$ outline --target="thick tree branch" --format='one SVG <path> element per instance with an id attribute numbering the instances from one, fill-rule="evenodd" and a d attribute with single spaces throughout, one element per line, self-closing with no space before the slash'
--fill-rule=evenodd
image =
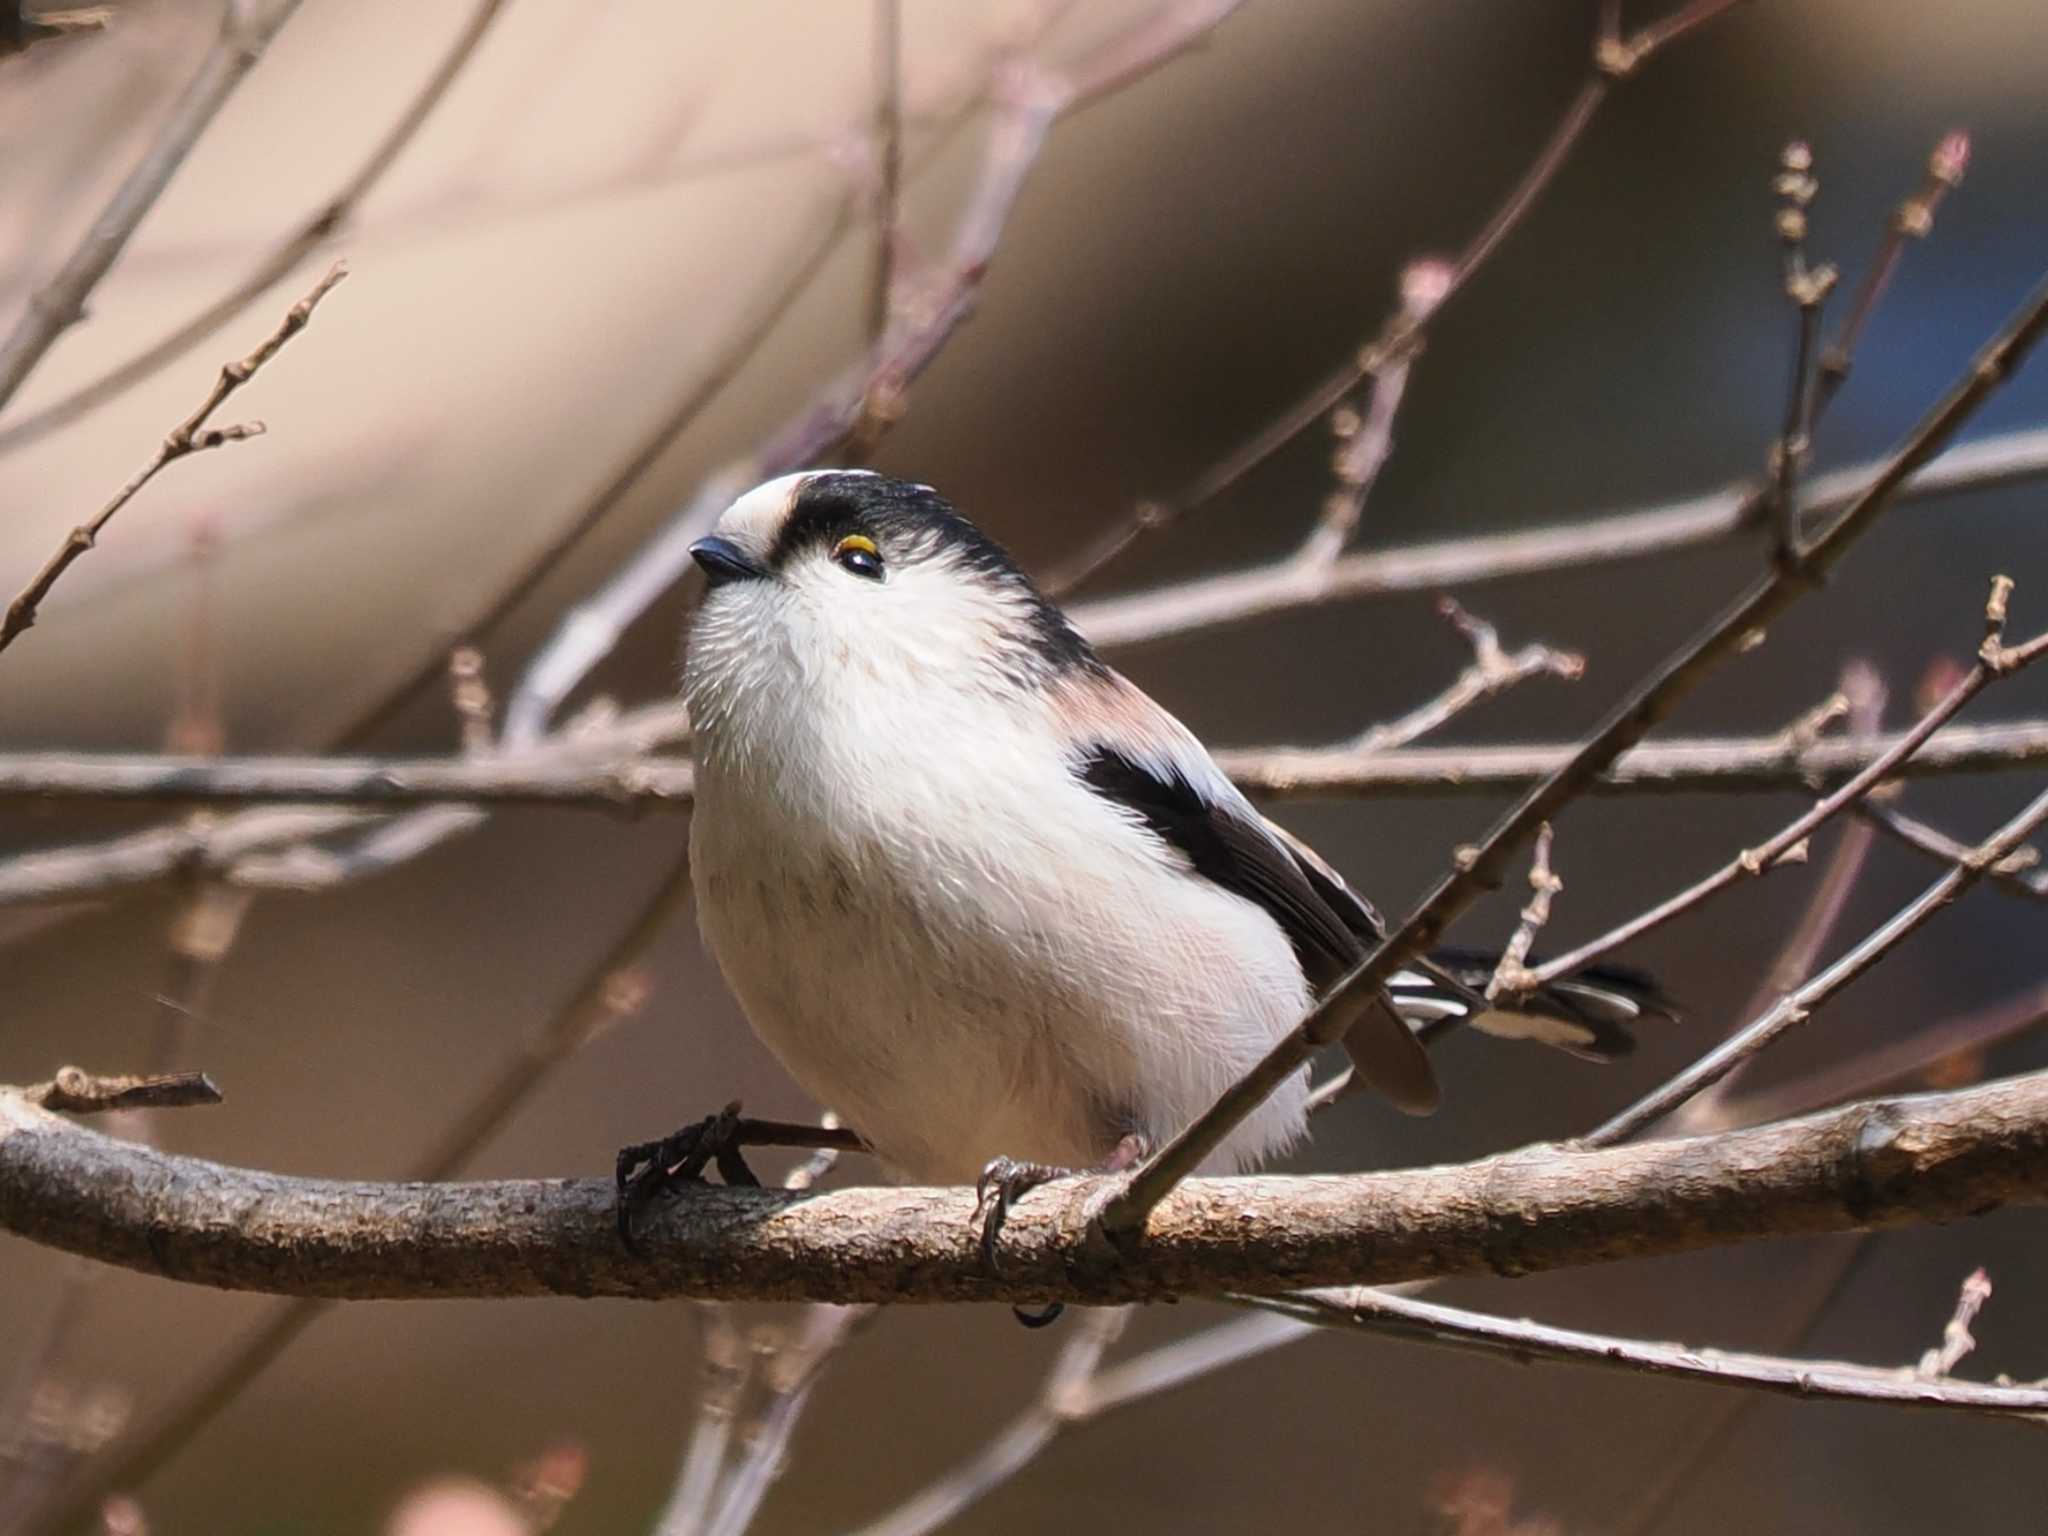
<path id="1" fill-rule="evenodd" d="M 1865 1103 L 1767 1127 L 1590 1152 L 1541 1145 L 1463 1165 L 1361 1175 L 1190 1181 L 1157 1207 L 1145 1244 L 1125 1260 L 1090 1238 L 1092 1215 L 1115 1181 L 1065 1180 L 1022 1201 L 1006 1229 L 1001 1273 L 981 1264 L 970 1189 L 865 1188 L 814 1194 L 710 1187 L 688 1192 L 635 1227 L 644 1258 L 619 1245 L 610 1180 L 381 1184 L 303 1179 L 209 1163 L 110 1139 L 44 1111 L 18 1090 L 0 1091 L 0 1227 L 33 1241 L 175 1280 L 283 1294 L 364 1299 L 569 1295 L 886 1301 L 1125 1302 L 1491 1272 L 1505 1276 L 1784 1235 L 1894 1227 L 1982 1213 L 2002 1204 L 2048 1205 L 2048 1072 L 1955 1092 Z"/>

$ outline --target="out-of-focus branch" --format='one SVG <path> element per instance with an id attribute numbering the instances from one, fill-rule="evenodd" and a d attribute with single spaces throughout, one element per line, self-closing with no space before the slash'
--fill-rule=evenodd
<path id="1" fill-rule="evenodd" d="M 1777 1125 L 1593 1151 L 1537 1146 L 1467 1164 L 1368 1174 L 1192 1180 L 1157 1206 L 1146 1242 L 1127 1257 L 1102 1252 L 1093 1215 L 1117 1181 L 1095 1175 L 1060 1181 L 1019 1203 L 1006 1228 L 1000 1273 L 981 1260 L 971 1190 L 874 1187 L 815 1193 L 705 1186 L 648 1213 L 636 1227 L 637 1255 L 618 1241 L 612 1180 L 383 1184 L 302 1179 L 224 1166 L 113 1140 L 33 1106 L 18 1089 L 0 1093 L 0 1227 L 28 1240 L 171 1279 L 280 1294 L 359 1299 L 567 1295 L 871 1302 L 988 1301 L 1098 1305 L 1479 1273 L 1515 1274 L 1806 1233 L 1886 1228 L 2048 1201 L 2048 1072 L 1952 1092 L 1860 1104 Z"/>
<path id="2" fill-rule="evenodd" d="M 355 211 L 421 130 L 464 68 L 509 0 L 481 0 L 431 74 L 357 170 L 310 218 L 264 255 L 233 287 L 138 353 L 42 408 L 0 428 L 0 453 L 24 445 L 72 423 L 119 396 L 221 329 L 298 266 L 305 258 L 350 227 Z M 299 0 L 281 7 L 288 14 Z"/>
<path id="3" fill-rule="evenodd" d="M 1069 614 L 1095 644 L 1108 648 L 1151 642 L 1294 609 L 1401 591 L 1432 590 L 1684 551 L 1731 541 L 1751 529 L 1761 504 L 1758 489 L 1737 487 L 1640 510 L 1603 515 L 1568 524 L 1344 554 L 1324 568 L 1309 567 L 1292 558 L 1076 604 Z M 1997 435 L 1955 448 L 1911 474 L 1895 496 L 1902 503 L 2048 478 L 2048 427 Z M 1844 509 L 1884 464 L 1870 461 L 1809 479 L 1800 500 L 1802 531 L 1808 532 Z"/>
<path id="4" fill-rule="evenodd" d="M 1821 581 L 1885 510 L 1892 496 L 1916 469 L 1933 459 L 1995 388 L 2015 371 L 2048 326 L 2048 279 L 2044 278 L 1894 452 L 1885 466 L 1826 529 L 1781 557 L 1717 618 L 1628 693 L 1603 719 L 1566 764 L 1523 797 L 1477 845 L 1460 847 L 1449 870 L 1401 925 L 1370 950 L 1257 1065 L 1217 1098 L 1213 1105 L 1141 1166 L 1100 1214 L 1103 1236 L 1128 1246 L 1143 1232 L 1148 1214 L 1171 1188 L 1211 1155 L 1235 1126 L 1323 1047 L 1340 1041 L 1363 1010 L 1375 1005 L 1389 976 L 1415 954 L 1432 947 L 1448 926 L 1487 890 L 1498 887 L 1516 850 L 1675 709 L 1686 694 Z M 2048 794 L 1993 840 L 1994 845 L 2017 829 L 2013 844 L 2048 814 Z M 1711 1081 L 1703 1077 L 1674 1103 Z"/>
<path id="5" fill-rule="evenodd" d="M 1789 1029 L 1805 1021 L 1819 1007 L 1877 963 L 1974 883 L 2048 820 L 2048 791 L 2043 792 L 1962 860 L 1826 969 L 1791 991 L 1716 1048 L 1605 1123 L 1588 1138 L 1594 1145 L 1609 1145 L 1629 1138 L 1659 1121 L 1745 1063 Z"/>
<path id="6" fill-rule="evenodd" d="M 0 652 L 36 622 L 39 606 L 70 565 L 91 549 L 109 522 L 158 472 L 181 458 L 263 433 L 261 421 L 214 428 L 205 425 L 214 412 L 273 358 L 292 337 L 305 328 L 315 307 L 346 274 L 346 267 L 337 263 L 308 294 L 291 307 L 274 333 L 244 359 L 224 365 L 214 387 L 196 411 L 168 433 L 153 456 L 89 521 L 74 528 L 38 573 L 11 601 L 0 624 Z"/>
<path id="7" fill-rule="evenodd" d="M 1512 1319 L 1359 1288 L 1255 1299 L 1249 1304 L 1307 1321 L 1491 1355 L 1522 1364 L 1559 1362 L 1750 1389 L 1815 1401 L 1847 1401 L 1998 1416 L 2038 1416 L 2048 1411 L 2048 1385 L 1989 1384 L 1954 1380 L 1943 1370 L 1871 1367 L 1835 1361 L 1799 1359 L 1725 1351 L 1583 1332 L 1522 1319 Z"/>
<path id="8" fill-rule="evenodd" d="M 147 831 L 122 840 L 0 859 L 0 905 L 91 893 L 147 881 L 186 866 L 230 870 L 238 882 L 264 888 L 310 889 L 334 882 L 260 879 L 243 861 L 266 847 L 322 836 L 382 811 L 432 805 L 569 807 L 624 814 L 687 809 L 695 774 L 688 760 L 607 746 L 602 734 L 586 745 L 554 735 L 538 750 L 485 757 L 190 757 L 153 754 L 0 753 L 0 801 L 172 805 L 278 805 L 223 821 Z M 1528 788 L 1569 759 L 1571 744 L 1544 743 L 1506 747 L 1409 748 L 1358 755 L 1348 749 L 1237 749 L 1216 754 L 1232 779 L 1258 798 L 1276 800 L 1336 795 L 1399 796 L 1491 795 Z M 1750 738 L 1677 740 L 1633 748 L 1590 788 L 1592 794 L 1800 792 L 1862 772 L 1900 747 L 1903 732 L 1790 743 L 1782 734 Z M 2025 770 L 2048 762 L 2048 719 L 1946 729 L 1887 770 L 1900 779 Z M 1936 858 L 1956 858 L 1967 846 L 1890 808 L 1872 806 L 1869 813 Z M 2015 879 L 2033 863 L 2021 852 L 2002 862 L 1992 874 Z"/>
<path id="9" fill-rule="evenodd" d="M 967 1460 L 880 1517 L 857 1528 L 853 1536 L 921 1536 L 939 1528 L 1032 1460 L 1071 1422 L 1106 1349 L 1122 1331 L 1128 1314 L 1119 1308 L 1091 1311 L 1076 1322 L 1035 1398 L 1008 1425 Z"/>
<path id="10" fill-rule="evenodd" d="M 261 15 L 253 14 L 253 0 L 224 0 L 220 33 L 148 147 L 57 273 L 33 292 L 13 330 L 0 345 L 0 411 L 4 409 L 61 334 L 85 317 L 88 295 L 121 255 L 128 241 L 212 121 L 300 5 L 301 0 L 273 0 Z"/>
<path id="11" fill-rule="evenodd" d="M 1048 579 L 1049 589 L 1064 593 L 1096 577 L 1143 536 L 1172 526 L 1193 510 L 1216 499 L 1349 397 L 1368 378 L 1378 377 L 1382 393 L 1375 396 L 1384 413 L 1376 446 L 1382 460 L 1411 360 L 1420 350 L 1427 323 L 1465 286 L 1534 207 L 1572 155 L 1610 91 L 1664 45 L 1738 1 L 1704 0 L 1689 8 L 1699 14 L 1685 27 L 1649 26 L 1625 40 L 1602 27 L 1595 41 L 1588 76 L 1526 171 L 1453 262 L 1430 264 L 1442 270 L 1429 283 L 1428 302 L 1418 304 L 1405 282 L 1400 300 L 1374 337 L 1306 394 L 1203 472 L 1175 499 L 1144 502 Z M 1378 470 L 1369 453 L 1361 456 L 1370 466 L 1327 512 L 1326 524 L 1342 524 L 1333 540 L 1314 536 L 1303 557 L 1286 561 L 1306 574 L 1331 573 L 1333 551 L 1341 546 Z"/>
<path id="12" fill-rule="evenodd" d="M 618 942 L 586 975 L 559 1011 L 501 1067 L 480 1093 L 411 1168 L 412 1178 L 426 1183 L 453 1178 L 578 1050 L 641 1009 L 649 993 L 644 958 L 691 899 L 687 857 L 679 859 L 649 894 Z M 255 1380 L 334 1302 L 303 1298 L 280 1308 L 100 1456 L 83 1463 L 13 1530 L 13 1536 L 53 1536 L 88 1517 L 111 1490 L 137 1487 L 178 1453 Z"/>
<path id="13" fill-rule="evenodd" d="M 18 0 L 0 6 L 0 56 L 23 51 L 40 42 L 105 30 L 112 20 L 112 7 L 101 5 L 55 9 L 39 9 L 30 14 Z"/>

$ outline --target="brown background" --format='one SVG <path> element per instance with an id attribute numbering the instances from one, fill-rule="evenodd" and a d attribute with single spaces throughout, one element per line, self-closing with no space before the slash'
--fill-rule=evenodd
<path id="1" fill-rule="evenodd" d="M 341 244 L 356 274 L 246 399 L 268 438 L 173 469 L 80 567 L 7 663 L 0 745 L 159 746 L 193 594 L 192 528 L 226 536 L 213 576 L 231 747 L 304 745 L 582 502 L 816 230 L 843 184 L 820 151 L 751 153 L 854 133 L 867 114 L 867 6 L 517 3 L 445 107 Z M 1824 463 L 1877 451 L 1912 419 L 2017 299 L 2048 253 L 2048 62 L 2032 0 L 1781 0 L 1740 9 L 1619 92 L 1544 207 L 1435 329 L 1362 536 L 1371 544 L 1537 524 L 1711 488 L 1756 472 L 1780 410 L 1789 330 L 1776 288 L 1767 176 L 1780 144 L 1804 135 L 1820 156 L 1816 246 L 1854 273 L 1942 130 L 1974 131 L 1971 177 L 1906 266 L 1823 437 Z M 1049 564 L 1136 496 L 1172 490 L 1376 327 L 1406 256 L 1455 247 L 1516 177 L 1580 79 L 1589 6 L 1253 0 L 1202 51 L 1057 130 L 1025 193 L 976 318 L 917 387 L 879 466 L 936 483 L 1034 564 Z M 324 897 L 259 902 L 191 1048 L 230 1100 L 167 1125 L 178 1149 L 314 1174 L 392 1175 L 599 954 L 684 834 L 680 818 L 520 812 L 402 872 Z M 1436 1481 L 1483 1465 L 1572 1532 L 1605 1530 L 1720 1400 L 1704 1389 L 1484 1362 L 1338 1336 L 1295 1346 L 1079 1431 L 960 1522 L 963 1531 L 1427 1530 Z M 683 1307 L 525 1303 L 354 1306 L 324 1322 L 144 1495 L 162 1531 L 372 1530 L 405 1485 L 447 1468 L 495 1474 L 557 1437 L 587 1445 L 593 1473 L 563 1532 L 644 1529 L 673 1473 L 696 1379 Z M 467 6 L 308 0 L 16 408 L 49 400 L 210 295 L 339 181 L 422 79 Z M 1687 708 L 1684 731 L 1776 729 L 1868 655 L 1905 696 L 1931 656 L 1966 652 L 1987 575 L 2015 575 L 2023 630 L 2048 613 L 2038 488 L 1904 510 L 1817 596 Z M 1666 1528 L 1893 1532 L 2032 1529 L 2048 1486 L 2035 1434 L 1999 1424 L 1770 1402 Z M 991 1311 L 902 1311 L 853 1344 L 819 1394 L 759 1530 L 823 1531 L 873 1515 L 971 1448 L 1019 1404 L 1059 1343 Z M 1690 1018 L 1612 1071 L 1476 1040 L 1446 1047 L 1447 1110 L 1417 1125 L 1354 1103 L 1321 1132 L 1303 1166 L 1350 1168 L 1452 1158 L 1579 1130 L 1684 1060 L 1737 1008 L 1809 888 L 1795 871 L 1640 945 Z M 209 40 L 210 7 L 124 4 L 112 35 L 0 64 L 6 313 L 62 255 Z M 1116 658 L 1213 742 L 1305 741 L 1349 732 L 1440 688 L 1464 659 L 1419 594 L 1247 624 Z M 601 1171 L 616 1148 L 737 1095 L 769 1114 L 805 1107 L 751 1038 L 683 924 L 665 949 L 646 1015 L 585 1052 L 480 1161 L 486 1175 Z M 1756 553 L 1732 549 L 1461 592 L 1505 633 L 1586 651 L 1583 684 L 1536 683 L 1458 724 L 1451 740 L 1560 735 L 1579 726 L 1743 579 Z M 2048 1372 L 2039 1217 L 2011 1214 L 1874 1243 L 1813 1348 L 1883 1362 L 1917 1357 L 1977 1263 L 1998 1283 L 1970 1369 Z M 63 1059 L 120 1069 L 146 1053 L 169 898 L 145 894 L 0 950 L 0 1079 L 37 1077 Z M 854 240 L 720 405 L 490 647 L 497 678 L 694 483 L 854 355 L 867 256 Z M 1782 1245 L 1456 1292 L 1514 1312 L 1702 1343 L 1772 1348 L 1817 1247 Z M 81 426 L 0 461 L 0 561 L 23 574 L 311 279 L 312 262 L 212 342 Z M 1683 798 L 1581 805 L 1560 825 L 1558 943 L 1585 938 L 1783 820 L 1791 800 Z M 1981 892 L 1779 1051 L 1775 1071 L 1836 1058 L 2040 978 L 2040 910 Z M 127 1382 L 147 1404 L 266 1305 L 118 1275 L 100 1283 L 79 1382 Z M 1385 906 L 1406 902 L 1490 813 L 1470 801 L 1300 806 L 1286 816 Z M 1229 566 L 1297 538 L 1326 482 L 1316 435 L 1121 573 L 1126 584 Z M 912 115 L 944 105 L 1036 7 L 905 6 Z M 979 132 L 932 152 L 913 134 L 910 229 L 922 254 L 941 250 Z M 0 1249 L 0 1361 L 13 1356 L 55 1293 L 57 1266 L 12 1242 Z M 664 605 L 599 674 L 602 689 L 638 701 L 668 686 L 678 612 Z M 1913 804 L 1961 831 L 1983 830 L 2028 788 L 2010 779 L 1916 789 Z M 1917 890 L 1927 869 L 1885 847 L 1858 888 L 1845 935 Z M 1143 8 L 1078 8 L 1037 51 L 1055 66 Z M 2048 420 L 2048 369 L 2036 368 L 1983 413 L 1981 431 Z M 7 820 L 14 847 L 128 826 L 130 819 Z M 386 734 L 391 748 L 445 748 L 452 728 L 438 701 Z M 2004 686 L 1980 717 L 2039 711 L 2048 681 Z M 1192 1305 L 1140 1319 L 1141 1342 L 1212 1320 Z M 1475 941 L 1506 932 L 1506 902 L 1469 923 Z"/>

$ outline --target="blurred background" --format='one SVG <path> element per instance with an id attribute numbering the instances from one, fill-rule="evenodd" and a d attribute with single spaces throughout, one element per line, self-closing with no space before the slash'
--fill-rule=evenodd
<path id="1" fill-rule="evenodd" d="M 509 0 L 431 116 L 345 221 L 210 337 L 77 422 L 0 448 L 0 587 L 16 588 L 338 255 L 353 274 L 222 418 L 262 417 L 268 436 L 174 466 L 121 515 L 5 660 L 0 748 L 324 748 L 447 643 L 697 395 L 708 402 L 480 645 L 502 688 L 556 622 L 674 509 L 862 354 L 872 280 L 876 8 Z M 1777 153 L 1801 137 L 1818 161 L 1811 250 L 1856 279 L 1944 131 L 1972 133 L 1970 175 L 1905 262 L 1819 440 L 1822 467 L 1874 455 L 1910 425 L 2048 265 L 2048 57 L 2034 0 L 1756 0 L 1686 38 L 1616 89 L 1542 205 L 1433 326 L 1357 543 L 1370 547 L 1555 523 L 1713 489 L 1757 476 L 1782 412 L 1791 335 L 1771 223 Z M 1039 570 L 1067 559 L 1141 497 L 1170 495 L 1378 330 L 1406 261 L 1455 251 L 1508 192 L 1585 78 L 1593 4 L 1248 0 L 1201 45 L 1059 122 L 1031 170 L 972 317 L 909 392 L 872 463 L 936 485 Z M 1721 1392 L 1327 1335 L 1296 1344 L 1074 1430 L 954 1528 L 1008 1534 L 1074 1521 L 1133 1532 L 1506 1530 L 1442 1514 L 1449 1489 L 1487 1479 L 1520 1519 L 1564 1531 L 2033 1529 L 2048 1479 L 2030 1431 L 2002 1423 L 1770 1400 L 1743 1418 L 1649 1528 L 1640 1508 L 1728 1406 Z M 175 1043 L 228 1097 L 155 1128 L 173 1149 L 308 1175 L 400 1176 L 604 955 L 683 844 L 683 816 L 516 810 L 396 871 L 321 894 L 260 897 Z M 498 1480 L 552 1446 L 579 1446 L 585 1471 L 560 1532 L 648 1530 L 674 1478 L 701 1380 L 689 1306 L 563 1303 L 353 1305 L 327 1314 L 138 1495 L 158 1531 L 382 1531 L 408 1488 L 451 1473 Z M 463 0 L 306 0 L 206 133 L 89 305 L 0 420 L 30 419 L 210 303 L 347 182 L 479 12 Z M 2048 619 L 2040 487 L 2019 486 L 1901 508 L 1822 591 L 1686 706 L 1683 734 L 1776 731 L 1866 657 L 1890 684 L 1896 725 L 1929 662 L 1973 649 L 1987 577 L 2012 574 L 2019 634 Z M 1413 1123 L 1356 1100 L 1327 1118 L 1299 1166 L 1345 1170 L 1454 1159 L 1585 1130 L 1725 1030 L 1814 890 L 1812 868 L 1783 872 L 1631 952 L 1686 1003 L 1686 1021 L 1607 1070 L 1484 1039 L 1446 1043 L 1444 1113 Z M 757 1531 L 855 1528 L 975 1449 L 1027 1400 L 1062 1342 L 991 1310 L 901 1308 L 853 1340 L 820 1386 Z M 217 6 L 132 0 L 102 30 L 0 59 L 0 316 L 9 322 L 72 248 L 218 35 Z M 1113 659 L 1215 745 L 1330 740 L 1397 714 L 1446 685 L 1468 658 L 1424 592 L 1307 610 L 1117 652 Z M 478 1176 L 605 1173 L 615 1151 L 740 1096 L 758 1114 L 810 1113 L 736 1013 L 683 916 L 654 953 L 645 1007 L 575 1056 L 472 1164 Z M 990 81 L 1006 59 L 1072 75 L 1158 5 L 902 1 L 903 303 L 929 292 L 987 144 Z M 190 893 L 164 887 L 0 917 L 0 1081 L 143 1066 L 165 1039 L 166 940 Z M 1758 549 L 1742 544 L 1458 591 L 1512 645 L 1537 638 L 1587 655 L 1583 682 L 1534 681 L 1455 722 L 1445 741 L 1557 739 L 1579 729 L 1754 571 Z M 1997 1285 L 1966 1372 L 2048 1373 L 2047 1233 L 2025 1212 L 1860 1244 L 1804 1349 L 1880 1363 L 1916 1360 L 1980 1263 Z M 1841 1242 L 1783 1244 L 1444 1291 L 1456 1300 L 1608 1331 L 1783 1350 L 1846 1261 Z M 1983 889 L 1772 1055 L 1758 1081 L 1806 1072 L 2041 983 L 2042 909 Z M 1795 815 L 1791 796 L 1582 801 L 1558 826 L 1554 948 L 1597 934 Z M 94 1278 L 56 1379 L 145 1415 L 276 1304 L 107 1273 Z M 1091 594 L 1229 568 L 1291 549 L 1328 489 L 1328 438 L 1319 428 L 1176 531 L 1139 546 Z M 1470 799 L 1288 805 L 1282 814 L 1383 907 L 1404 908 L 1496 807 Z M 654 606 L 577 696 L 643 703 L 671 689 L 683 607 L 675 595 Z M 0 1244 L 0 1363 L 29 1360 L 70 1282 L 49 1254 Z M 2010 776 L 1915 786 L 1907 803 L 1960 835 L 1982 835 L 2036 787 Z M 1837 949 L 1921 888 L 1930 866 L 1883 843 L 1850 896 Z M 457 720 L 436 685 L 359 740 L 382 751 L 453 751 Z M 13 850 L 114 836 L 149 816 L 70 810 L 0 820 Z M 2048 366 L 2036 365 L 1973 421 L 1972 437 L 2048 422 Z M 1219 1320 L 1193 1303 L 1138 1317 L 1125 1351 Z M 2041 714 L 2048 678 L 2003 684 L 1972 718 Z M 1460 939 L 1504 938 L 1520 891 L 1468 919 Z M 1982 1065 L 1995 1073 L 2042 1063 L 2024 1039 Z"/>

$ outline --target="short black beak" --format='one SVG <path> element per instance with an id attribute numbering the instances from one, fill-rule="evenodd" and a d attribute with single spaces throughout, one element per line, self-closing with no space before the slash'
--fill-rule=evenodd
<path id="1" fill-rule="evenodd" d="M 767 575 L 766 568 L 727 539 L 714 536 L 700 539 L 690 547 L 690 553 L 705 574 L 709 585 L 714 588 L 734 580 L 757 578 Z"/>

